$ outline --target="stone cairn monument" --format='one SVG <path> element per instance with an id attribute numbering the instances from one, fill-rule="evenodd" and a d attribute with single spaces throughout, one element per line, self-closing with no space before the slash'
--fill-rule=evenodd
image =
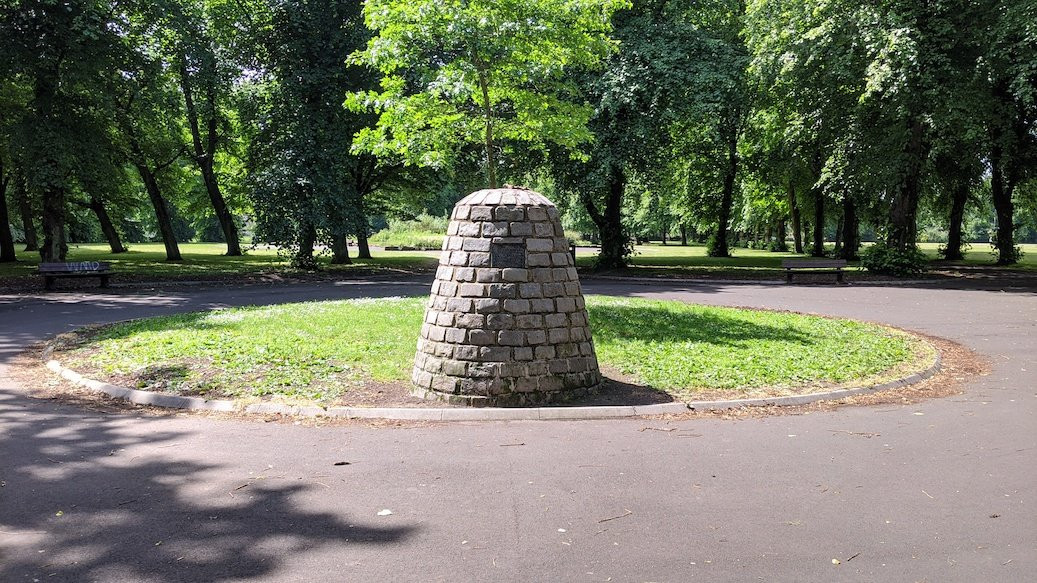
<path id="1" fill-rule="evenodd" d="M 413 377 L 415 396 L 477 406 L 535 405 L 561 401 L 596 390 L 602 380 L 591 339 L 585 302 L 556 207 L 542 195 L 523 188 L 507 187 L 474 192 L 455 205 L 417 346 Z"/>

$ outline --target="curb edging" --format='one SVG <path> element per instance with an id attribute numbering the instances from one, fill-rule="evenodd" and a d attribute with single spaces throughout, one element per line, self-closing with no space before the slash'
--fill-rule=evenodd
<path id="1" fill-rule="evenodd" d="M 390 407 L 342 407 L 294 406 L 275 403 L 259 403 L 245 404 L 229 400 L 213 400 L 164 394 L 115 385 L 87 378 L 53 359 L 53 346 L 48 342 L 41 356 L 47 368 L 75 385 L 119 399 L 138 404 L 185 410 L 263 414 L 278 414 L 290 416 L 423 421 L 503 421 L 532 420 L 581 420 L 619 418 L 769 406 L 795 406 L 883 391 L 915 384 L 934 376 L 941 368 L 941 356 L 938 350 L 932 364 L 924 370 L 883 384 L 798 395 L 745 399 L 678 402 L 644 405 L 501 408 L 483 407 L 462 409 Z"/>

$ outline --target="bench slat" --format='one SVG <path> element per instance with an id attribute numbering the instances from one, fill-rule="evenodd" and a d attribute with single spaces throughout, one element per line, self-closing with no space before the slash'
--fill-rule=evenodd
<path id="1" fill-rule="evenodd" d="M 111 271 L 110 262 L 76 262 L 54 263 L 43 263 L 39 264 L 38 269 L 40 273 L 101 273 Z"/>
<path id="2" fill-rule="evenodd" d="M 782 260 L 782 267 L 788 269 L 799 269 L 803 268 L 810 269 L 822 269 L 843 268 L 847 266 L 847 260 L 824 260 L 795 259 L 791 260 Z"/>

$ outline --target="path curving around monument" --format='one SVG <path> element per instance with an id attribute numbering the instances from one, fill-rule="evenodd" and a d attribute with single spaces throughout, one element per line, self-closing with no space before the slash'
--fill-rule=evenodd
<path id="1" fill-rule="evenodd" d="M 168 291 L 117 290 L 109 294 L 62 293 L 30 298 L 0 297 L 0 581 L 173 581 L 196 580 L 305 581 L 319 577 L 345 580 L 588 581 L 901 580 L 1026 581 L 1037 567 L 1037 291 L 1026 286 L 953 289 L 918 286 L 783 286 L 697 282 L 584 281 L 585 292 L 799 311 L 880 322 L 954 340 L 990 359 L 991 374 L 965 380 L 961 395 L 910 404 L 846 408 L 802 415 L 739 419 L 466 422 L 453 424 L 312 426 L 171 415 L 108 414 L 28 397 L 8 375 L 7 364 L 23 347 L 79 325 L 236 305 L 427 293 L 428 279 L 390 279 L 332 284 Z"/>

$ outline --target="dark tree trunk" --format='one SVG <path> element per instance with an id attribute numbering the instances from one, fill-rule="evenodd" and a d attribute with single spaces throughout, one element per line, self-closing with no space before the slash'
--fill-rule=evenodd
<path id="1" fill-rule="evenodd" d="M 948 260 L 964 260 L 962 233 L 964 214 L 970 188 L 968 181 L 961 180 L 956 182 L 952 195 L 952 202 L 949 219 L 948 230 L 948 240 L 943 257 Z"/>
<path id="2" fill-rule="evenodd" d="M 316 228 L 311 224 L 307 224 L 302 227 L 300 234 L 299 248 L 297 250 L 293 262 L 295 266 L 311 270 L 315 270 L 317 266 L 314 256 L 314 250 L 316 242 Z"/>
<path id="3" fill-rule="evenodd" d="M 791 180 L 788 183 L 787 193 L 792 224 L 794 244 L 794 249 L 796 253 L 803 253 L 803 241 L 800 212 L 798 205 L 794 187 Z"/>
<path id="4" fill-rule="evenodd" d="M 824 212 L 824 196 L 819 189 L 815 188 L 814 197 L 814 216 L 813 245 L 811 251 L 811 256 L 816 257 L 824 257 L 824 227 L 825 223 Z"/>
<path id="5" fill-rule="evenodd" d="M 609 188 L 604 213 L 599 209 L 592 199 L 584 197 L 583 202 L 598 229 L 601 249 L 595 268 L 601 270 L 620 268 L 626 265 L 627 242 L 622 223 L 622 201 L 625 188 L 625 174 L 621 168 L 613 166 L 610 173 Z"/>
<path id="6" fill-rule="evenodd" d="M 843 229 L 844 221 L 842 216 L 840 216 L 837 221 L 835 233 L 834 246 L 833 252 L 835 257 L 840 257 L 842 252 L 843 240 Z"/>
<path id="7" fill-rule="evenodd" d="M 242 255 L 237 228 L 224 198 L 220 190 L 213 166 L 218 136 L 218 120 L 216 116 L 216 107 L 215 98 L 211 90 L 207 92 L 208 112 L 206 123 L 206 138 L 203 144 L 198 113 L 195 105 L 191 81 L 186 66 L 186 58 L 182 58 L 180 65 L 181 86 L 184 96 L 187 115 L 192 138 L 194 157 L 202 175 L 206 190 L 225 237 L 228 256 L 238 256 Z"/>
<path id="8" fill-rule="evenodd" d="M 737 148 L 737 135 L 733 133 L 728 142 L 728 163 L 724 178 L 721 202 L 718 219 L 718 227 L 715 239 L 707 253 L 713 257 L 730 257 L 728 241 L 728 225 L 733 204 L 733 196 L 738 167 Z"/>
<path id="9" fill-rule="evenodd" d="M 332 255 L 331 264 L 340 265 L 351 264 L 352 262 L 349 256 L 348 249 L 348 239 L 345 233 L 334 234 L 332 238 Z"/>
<path id="10" fill-rule="evenodd" d="M 995 147 L 991 155 L 991 179 L 992 195 L 997 223 L 997 228 L 995 238 L 995 246 L 998 251 L 998 265 L 1009 265 L 1017 262 L 1014 235 L 1014 207 L 1012 199 L 1014 184 L 1006 180 L 1002 166 L 1002 154 L 999 147 Z"/>
<path id="11" fill-rule="evenodd" d="M 357 232 L 358 256 L 359 259 L 372 259 L 368 238 L 366 230 Z"/>
<path id="12" fill-rule="evenodd" d="M 20 182 L 17 186 L 20 191 L 18 194 L 18 202 L 24 234 L 25 244 L 25 251 L 39 251 L 39 246 L 38 237 L 33 218 L 33 214 L 27 191 L 24 189 L 24 182 Z"/>
<path id="13" fill-rule="evenodd" d="M 686 225 L 682 224 L 679 227 L 681 246 L 687 246 L 688 237 L 687 234 L 687 229 Z"/>
<path id="14" fill-rule="evenodd" d="M 859 259 L 858 251 L 860 246 L 859 227 L 859 220 L 857 216 L 854 200 L 849 196 L 844 196 L 843 201 L 843 214 L 841 222 L 841 232 L 842 246 L 837 256 L 848 261 Z"/>
<path id="15" fill-rule="evenodd" d="M 112 222 L 108 213 L 102 201 L 92 194 L 88 206 L 95 214 L 100 224 L 103 233 L 111 249 L 111 253 L 116 254 L 123 253 L 127 251 L 122 242 L 119 233 Z"/>
<path id="16" fill-rule="evenodd" d="M 788 236 L 787 229 L 787 224 L 785 218 L 779 218 L 777 224 L 775 245 L 772 248 L 773 251 L 784 252 L 788 252 L 787 237 Z"/>
<path id="17" fill-rule="evenodd" d="M 16 251 L 13 236 L 11 231 L 7 201 L 7 190 L 10 183 L 10 175 L 4 173 L 2 165 L 0 168 L 0 262 L 17 262 Z"/>
<path id="18" fill-rule="evenodd" d="M 802 228 L 802 241 L 800 245 L 801 249 L 805 249 L 809 246 L 810 242 L 809 238 L 811 233 L 809 221 L 803 221 Z"/>
<path id="19" fill-rule="evenodd" d="M 44 190 L 42 200 L 42 214 L 43 244 L 40 250 L 41 262 L 62 262 L 66 260 L 68 250 L 65 231 L 65 221 L 66 215 L 65 200 L 66 194 L 64 188 L 52 185 Z"/>
<path id="20" fill-rule="evenodd" d="M 920 197 L 924 161 L 927 153 L 927 146 L 925 142 L 925 129 L 923 123 L 913 118 L 909 123 L 909 140 L 905 147 L 908 161 L 905 175 L 892 202 L 890 213 L 890 228 L 886 243 L 900 251 L 906 251 L 915 247 L 917 240 L 917 209 Z"/>
<path id="21" fill-rule="evenodd" d="M 147 166 L 136 164 L 137 169 L 143 181 L 151 203 L 154 209 L 159 230 L 164 244 L 166 255 L 166 260 L 172 262 L 182 260 L 172 225 L 171 216 L 167 202 L 162 195 L 154 173 Z"/>

